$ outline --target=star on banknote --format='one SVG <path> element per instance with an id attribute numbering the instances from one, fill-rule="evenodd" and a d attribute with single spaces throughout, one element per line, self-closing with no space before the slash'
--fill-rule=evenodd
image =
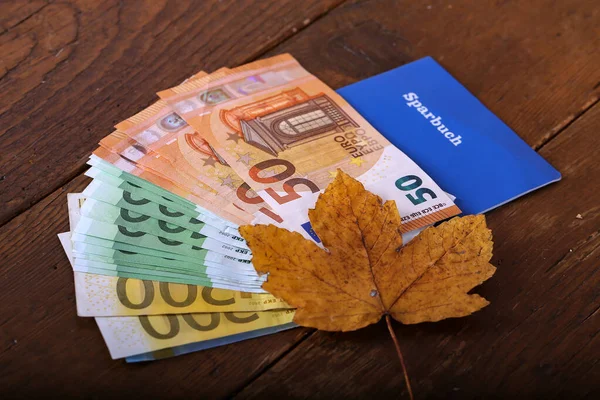
<path id="1" fill-rule="evenodd" d="M 236 162 L 240 162 L 246 165 L 248 165 L 251 163 L 252 159 L 252 158 L 249 152 L 248 153 L 241 155 L 239 155 L 239 157 Z"/>
<path id="2" fill-rule="evenodd" d="M 208 158 L 204 158 L 203 161 L 204 162 L 203 166 L 212 166 L 214 167 L 217 161 L 213 158 L 211 157 L 206 157 Z"/>
<path id="3" fill-rule="evenodd" d="M 356 157 L 351 159 L 350 163 L 354 164 L 360 167 L 365 161 L 360 157 Z"/>
<path id="4" fill-rule="evenodd" d="M 235 188 L 235 181 L 231 174 L 224 178 L 220 178 L 222 187 L 223 186 L 228 186 L 234 188 Z"/>
<path id="5" fill-rule="evenodd" d="M 226 140 L 230 140 L 235 142 L 237 144 L 241 138 L 240 137 L 238 134 L 234 133 L 227 133 L 228 137 Z"/>

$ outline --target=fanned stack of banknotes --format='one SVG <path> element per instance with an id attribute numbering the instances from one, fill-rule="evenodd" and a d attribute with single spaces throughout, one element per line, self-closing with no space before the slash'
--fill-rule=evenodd
<path id="1" fill-rule="evenodd" d="M 210 74 L 199 72 L 180 85 L 158 93 L 160 100 L 116 126 L 116 130 L 103 139 L 88 161 L 90 168 L 85 174 L 93 179 L 83 192 L 67 195 L 71 230 L 59 235 L 74 271 L 78 316 L 95 317 L 112 357 L 134 362 L 154 360 L 266 335 L 293 327 L 294 311 L 284 302 L 263 291 L 261 285 L 269 276 L 257 274 L 252 264 L 252 254 L 237 228 L 245 224 L 271 224 L 297 232 L 320 244 L 308 221 L 308 211 L 340 169 L 361 181 L 367 189 L 386 199 L 395 200 L 402 219 L 401 230 L 407 241 L 425 227 L 461 212 L 452 201 L 424 171 L 369 124 L 338 94 L 303 68 L 292 56 L 285 54 L 230 69 L 224 68 Z"/>

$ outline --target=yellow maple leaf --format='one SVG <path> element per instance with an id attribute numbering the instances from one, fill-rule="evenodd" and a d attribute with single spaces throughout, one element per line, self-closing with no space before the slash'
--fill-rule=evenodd
<path id="1" fill-rule="evenodd" d="M 264 289 L 297 308 L 294 320 L 299 325 L 330 331 L 351 331 L 375 323 L 385 314 L 393 339 L 396 343 L 389 316 L 405 324 L 411 324 L 469 315 L 490 303 L 476 294 L 467 294 L 472 289 L 494 275 L 495 267 L 489 263 L 492 253 L 491 231 L 487 228 L 484 215 L 457 217 L 436 227 L 429 227 L 403 247 L 400 229 L 401 220 L 394 201 L 382 202 L 381 198 L 365 190 L 363 185 L 339 169 L 335 179 L 319 197 L 314 209 L 308 211 L 312 227 L 321 240 L 326 250 L 296 233 L 270 225 L 241 226 L 240 231 L 253 253 L 253 264 L 258 272 L 269 273 L 268 280 L 262 285 Z M 402 357 L 396 342 L 401 362 Z"/>

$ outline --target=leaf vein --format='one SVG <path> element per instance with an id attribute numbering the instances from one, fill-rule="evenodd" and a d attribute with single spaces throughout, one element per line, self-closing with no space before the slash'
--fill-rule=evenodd
<path id="1" fill-rule="evenodd" d="M 400 298 L 420 280 L 425 274 L 428 271 L 440 260 L 446 256 L 449 252 L 463 242 L 466 241 L 469 236 L 473 234 L 476 230 L 477 226 L 474 226 L 470 232 L 466 235 L 464 237 L 461 241 L 458 241 L 441 255 L 436 261 L 432 263 L 412 282 L 398 295 L 390 307 L 390 311 Z M 452 237 L 454 238 L 455 225 L 453 226 Z M 427 243 L 428 245 L 428 250 L 430 249 L 429 244 L 429 239 Z M 413 254 L 414 257 L 414 251 Z"/>

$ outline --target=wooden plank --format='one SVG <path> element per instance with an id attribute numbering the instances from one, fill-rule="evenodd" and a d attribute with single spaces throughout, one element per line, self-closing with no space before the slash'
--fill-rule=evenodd
<path id="1" fill-rule="evenodd" d="M 2 257 L 2 279 L 0 285 L 0 392 L 11 397 L 35 398 L 50 393 L 55 397 L 87 397 L 94 392 L 109 397 L 121 397 L 125 394 L 133 394 L 137 397 L 184 397 L 192 395 L 199 397 L 222 397 L 240 388 L 307 333 L 307 329 L 296 329 L 278 334 L 184 356 L 141 365 L 129 365 L 122 361 L 111 360 L 107 349 L 93 318 L 78 318 L 76 313 L 72 270 L 56 236 L 60 232 L 69 230 L 65 193 L 83 190 L 90 179 L 80 176 L 64 187 L 56 191 L 0 229 L 0 253 Z"/>
<path id="2" fill-rule="evenodd" d="M 25 2 L 4 2 L 0 3 L 0 33 L 4 33 L 9 29 L 25 21 L 47 5 L 46 1 L 40 1 L 33 0 Z"/>
<path id="3" fill-rule="evenodd" d="M 463 0 L 422 2 L 383 0 L 375 2 L 345 3 L 305 30 L 272 50 L 269 54 L 290 52 L 307 68 L 333 87 L 337 88 L 377 74 L 422 57 L 432 56 L 488 107 L 510 126 L 531 146 L 538 148 L 600 97 L 600 8 L 597 1 L 569 0 L 557 2 L 550 0 L 512 1 L 479 1 Z"/>
<path id="4" fill-rule="evenodd" d="M 0 211 L 0 225 L 24 210 L 81 172 L 84 161 L 99 140 L 110 133 L 114 124 L 138 111 L 155 99 L 155 91 L 172 86 L 201 69 L 211 70 L 224 66 L 233 66 L 253 59 L 303 28 L 313 20 L 337 5 L 341 0 L 308 0 L 298 7 L 296 1 L 206 1 L 180 2 L 161 0 L 126 2 L 119 1 L 73 0 L 46 5 L 22 2 L 24 7 L 2 5 L 9 14 L 0 19 L 4 33 L 0 34 L 0 100 L 0 201 L 4 206 Z"/>
<path id="5" fill-rule="evenodd" d="M 492 306 L 471 318 L 415 327 L 397 327 L 417 390 L 432 397 L 469 397 L 495 389 L 498 396 L 524 390 L 553 394 L 561 378 L 573 379 L 575 395 L 594 389 L 589 382 L 597 381 L 597 292 L 597 236 L 582 240 L 597 227 L 597 206 L 592 204 L 591 180 L 598 171 L 585 156 L 596 156 L 588 122 L 585 135 L 573 133 L 578 121 L 543 150 L 565 175 L 565 182 L 522 199 L 492 214 L 489 222 L 496 231 L 498 276 L 478 291 L 492 300 Z M 303 26 L 303 12 L 281 2 L 281 13 L 262 3 L 257 15 L 244 5 L 227 9 L 219 4 L 155 3 L 133 10 L 135 3 L 124 2 L 121 10 L 111 2 L 75 3 L 79 38 L 58 54 L 60 48 L 49 47 L 59 61 L 66 50 L 72 58 L 53 65 L 49 55 L 38 63 L 19 62 L 0 82 L 4 94 L 9 86 L 13 97 L 1 96 L 0 109 L 13 102 L 16 106 L 0 117 L 0 179 L 2 202 L 18 197 L 0 212 L 0 217 L 20 211 L 78 171 L 94 142 L 108 132 L 113 121 L 123 118 L 151 101 L 154 87 L 170 86 L 198 67 L 214 68 L 246 61 L 243 54 L 255 56 L 277 43 L 276 39 L 263 46 L 266 35 L 263 14 L 275 19 L 277 38 L 286 37 Z M 526 2 L 531 8 L 510 3 L 451 2 L 451 9 L 433 4 L 430 16 L 425 5 L 387 2 L 355 4 L 333 12 L 272 52 L 292 51 L 304 65 L 336 87 L 430 53 L 532 144 L 538 146 L 597 97 L 594 43 L 597 49 L 597 15 L 589 3 L 569 1 L 544 7 L 542 2 Z M 65 196 L 58 191 L 0 230 L 0 253 L 3 257 L 0 317 L 2 387 L 27 395 L 50 389 L 56 394 L 79 395 L 93 391 L 114 394 L 226 396 L 240 388 L 304 336 L 299 330 L 145 366 L 129 366 L 110 360 L 93 321 L 76 318 L 70 272 L 54 234 L 66 228 Z M 321 394 L 355 397 L 399 393 L 403 387 L 393 349 L 383 325 L 343 335 L 319 333 L 302 344 L 272 370 L 243 392 L 242 396 L 288 392 L 297 397 Z M 15 36 L 26 50 L 30 32 L 60 33 L 58 43 L 67 43 L 68 12 L 46 7 L 14 25 L 24 33 Z M 12 74 L 25 80 L 52 77 L 37 87 L 20 92 L 4 82 Z M 548 291 L 557 291 L 561 306 L 551 305 Z M 56 25 L 43 25 L 37 15 L 51 15 Z M 573 292 L 582 270 L 591 275 Z M 567 184 L 568 192 L 559 191 L 553 201 L 547 194 Z M 21 49 L 13 46 L 10 60 L 19 60 Z M 84 186 L 80 179 L 65 189 L 70 191 Z M 541 343 L 533 343 L 529 335 L 543 336 Z M 572 213 L 584 213 L 584 220 L 574 220 Z M 485 379 L 496 374 L 506 378 L 494 377 L 489 388 Z M 68 161 L 58 163 L 56 149 Z M 315 2 L 315 15 L 326 9 Z M 508 376 L 507 365 L 519 373 Z M 546 273 L 563 255 L 565 260 Z M 227 39 L 214 35 L 227 30 Z M 539 225 L 541 233 L 526 230 Z M 550 37 L 560 28 L 559 40 Z M 2 36 L 0 49 L 9 42 Z M 183 65 L 167 64 L 174 58 Z M 550 330 L 540 333 L 551 322 Z"/>
<path id="6" fill-rule="evenodd" d="M 411 326 L 395 325 L 417 398 L 597 398 L 600 393 L 600 311 L 600 209 L 597 195 L 600 188 L 600 137 L 596 134 L 600 116 L 599 103 L 543 148 L 541 154 L 563 173 L 563 180 L 490 213 L 488 222 L 494 233 L 495 248 L 492 262 L 499 267 L 496 275 L 476 291 L 492 302 L 490 306 L 466 318 Z M 241 398 L 268 398 L 276 394 L 298 397 L 387 397 L 406 395 L 401 370 L 385 326 L 381 323 L 353 333 L 336 333 L 317 332 L 301 343 L 286 357 L 239 394 Z"/>

